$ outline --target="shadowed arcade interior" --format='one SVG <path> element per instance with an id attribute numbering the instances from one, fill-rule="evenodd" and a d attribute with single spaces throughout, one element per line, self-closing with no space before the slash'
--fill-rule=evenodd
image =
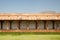
<path id="1" fill-rule="evenodd" d="M 60 30 L 60 21 L 58 20 L 0 20 L 0 30 Z"/>

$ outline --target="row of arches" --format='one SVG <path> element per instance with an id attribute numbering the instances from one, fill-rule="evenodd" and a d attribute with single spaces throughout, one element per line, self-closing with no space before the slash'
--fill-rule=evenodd
<path id="1" fill-rule="evenodd" d="M 36 30 L 37 29 L 41 30 L 48 29 L 49 30 L 58 29 L 59 31 L 60 27 L 60 21 L 55 20 L 57 21 L 49 20 L 51 21 L 45 20 L 37 20 L 39 21 L 34 20 L 36 21 L 32 20 L 27 21 L 29 20 L 24 20 L 18 21 L 20 20 L 14 20 L 16 21 L 12 20 L 8 21 L 9 20 L 5 21 L 3 20 L 1 21 L 0 22 L 0 30 L 18 30 L 16 29 L 23 30 Z"/>

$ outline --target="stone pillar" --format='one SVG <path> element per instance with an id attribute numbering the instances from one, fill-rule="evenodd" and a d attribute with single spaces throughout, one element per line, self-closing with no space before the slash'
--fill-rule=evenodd
<path id="1" fill-rule="evenodd" d="M 36 30 L 39 30 L 38 23 L 38 21 L 34 21 L 36 22 Z"/>
<path id="2" fill-rule="evenodd" d="M 20 28 L 20 21 L 16 21 L 18 22 L 17 26 L 17 30 L 21 29 Z"/>
<path id="3" fill-rule="evenodd" d="M 45 28 L 46 26 L 46 30 L 48 30 L 48 24 L 46 20 Z"/>
<path id="4" fill-rule="evenodd" d="M 8 20 L 7 26 L 8 24 L 7 29 L 8 30 L 9 30 L 10 24 Z"/>
<path id="5" fill-rule="evenodd" d="M 27 30 L 29 30 L 29 23 L 31 22 L 27 21 Z"/>
<path id="6" fill-rule="evenodd" d="M 37 28 L 37 21 L 35 21 L 36 25 L 36 30 Z"/>
<path id="7" fill-rule="evenodd" d="M 1 29 L 1 20 L 0 22 L 0 31 Z"/>
<path id="8" fill-rule="evenodd" d="M 11 27 L 12 21 L 9 21 L 10 25 L 10 29 L 11 31 Z"/>
<path id="9" fill-rule="evenodd" d="M 53 29 L 55 29 L 54 25 L 54 21 L 52 21 L 53 25 Z"/>
<path id="10" fill-rule="evenodd" d="M 3 21 L 1 21 L 1 31 L 3 28 Z"/>
<path id="11" fill-rule="evenodd" d="M 44 29 L 46 29 L 46 21 L 44 19 Z"/>
<path id="12" fill-rule="evenodd" d="M 20 20 L 19 23 L 18 27 L 20 30 Z"/>

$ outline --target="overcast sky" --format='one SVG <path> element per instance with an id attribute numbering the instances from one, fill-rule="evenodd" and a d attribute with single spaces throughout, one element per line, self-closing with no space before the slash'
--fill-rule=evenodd
<path id="1" fill-rule="evenodd" d="M 0 12 L 40 12 L 49 11 L 53 11 L 60 12 L 60 0 L 0 0 Z"/>

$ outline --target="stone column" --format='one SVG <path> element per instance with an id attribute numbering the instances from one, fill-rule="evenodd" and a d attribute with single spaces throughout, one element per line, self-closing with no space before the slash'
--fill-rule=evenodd
<path id="1" fill-rule="evenodd" d="M 18 26 L 20 30 L 20 20 L 19 22 L 19 26 Z"/>
<path id="2" fill-rule="evenodd" d="M 3 28 L 3 21 L 1 21 L 1 31 Z"/>
<path id="3" fill-rule="evenodd" d="M 46 25 L 44 26 L 46 26 L 46 30 L 48 30 L 48 23 L 47 22 L 49 21 L 46 21 Z"/>
<path id="4" fill-rule="evenodd" d="M 10 24 L 8 20 L 7 22 L 7 26 L 8 24 L 7 29 L 8 30 L 9 30 Z"/>
<path id="5" fill-rule="evenodd" d="M 31 22 L 27 21 L 27 30 L 29 30 L 29 23 Z"/>
<path id="6" fill-rule="evenodd" d="M 54 21 L 52 21 L 53 25 L 53 29 L 55 29 L 54 25 Z"/>
<path id="7" fill-rule="evenodd" d="M 20 28 L 20 21 L 16 21 L 18 22 L 17 25 L 17 30 L 21 29 Z"/>
<path id="8" fill-rule="evenodd" d="M 11 31 L 11 27 L 12 21 L 9 21 L 10 25 L 10 29 Z"/>
<path id="9" fill-rule="evenodd" d="M 44 29 L 46 29 L 46 21 L 44 19 Z"/>
<path id="10" fill-rule="evenodd" d="M 34 21 L 36 22 L 36 30 L 39 30 L 38 23 L 38 21 Z"/>

